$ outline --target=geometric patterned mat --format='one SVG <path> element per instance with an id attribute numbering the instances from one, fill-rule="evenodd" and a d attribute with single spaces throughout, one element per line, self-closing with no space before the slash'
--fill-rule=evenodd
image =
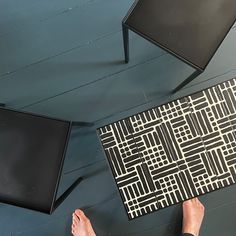
<path id="1" fill-rule="evenodd" d="M 186 200 L 230 185 L 236 183 L 236 79 L 232 79 L 228 81 L 194 94 L 168 103 L 132 116 L 98 129 L 99 135 L 126 210 L 129 220 Z"/>

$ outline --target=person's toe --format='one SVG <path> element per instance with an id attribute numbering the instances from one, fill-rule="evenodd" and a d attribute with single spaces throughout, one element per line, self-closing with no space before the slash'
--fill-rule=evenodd
<path id="1" fill-rule="evenodd" d="M 74 219 L 72 224 L 73 226 L 74 227 L 78 226 L 78 222 L 75 220 Z"/>
<path id="2" fill-rule="evenodd" d="M 76 214 L 73 214 L 73 224 L 76 225 L 79 223 L 79 220 Z"/>
<path id="3" fill-rule="evenodd" d="M 83 221 L 87 221 L 88 219 L 85 215 L 83 211 L 79 209 L 75 210 L 75 213 L 78 218 L 79 216 L 79 220 Z"/>
<path id="4" fill-rule="evenodd" d="M 187 200 L 183 202 L 183 206 L 187 206 L 191 205 L 193 200 L 191 199 L 189 200 Z"/>
<path id="5" fill-rule="evenodd" d="M 74 236 L 75 232 L 75 227 L 72 223 L 71 230 L 71 232 Z"/>

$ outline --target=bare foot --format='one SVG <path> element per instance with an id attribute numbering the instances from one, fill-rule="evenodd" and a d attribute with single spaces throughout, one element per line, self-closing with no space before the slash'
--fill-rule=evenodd
<path id="1" fill-rule="evenodd" d="M 193 236 L 198 236 L 204 216 L 204 207 L 202 203 L 197 199 L 199 198 L 193 198 L 193 199 L 185 201 L 183 204 L 183 218 L 182 233 L 187 233 L 195 235 Z"/>
<path id="2" fill-rule="evenodd" d="M 89 219 L 87 218 L 82 210 L 77 209 L 73 214 L 72 224 L 71 229 L 72 227 L 72 231 L 71 231 L 74 236 L 96 236 L 96 235 L 93 229 Z"/>

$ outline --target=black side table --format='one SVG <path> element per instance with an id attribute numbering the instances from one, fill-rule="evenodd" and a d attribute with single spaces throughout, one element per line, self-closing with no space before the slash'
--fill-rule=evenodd
<path id="1" fill-rule="evenodd" d="M 174 93 L 190 82 L 205 70 L 206 67 L 230 29 L 234 23 L 236 18 L 236 0 L 219 0 L 215 1 L 209 0 L 178 0 L 174 1 L 170 0 L 138 0 L 133 5 L 125 17 L 122 22 L 125 57 L 125 61 L 129 62 L 129 53 L 128 30 L 131 30 L 141 36 L 172 54 L 192 67 L 197 70 L 172 91 Z"/>
<path id="2" fill-rule="evenodd" d="M 18 111 L 7 108 L 1 103 L 0 112 L 0 202 L 22 207 L 50 214 L 58 207 L 71 192 L 81 181 L 83 177 L 79 177 L 57 200 L 56 196 L 65 157 L 67 146 L 71 131 L 74 126 L 92 126 L 92 123 L 84 122 L 75 122 L 56 119 Z"/>

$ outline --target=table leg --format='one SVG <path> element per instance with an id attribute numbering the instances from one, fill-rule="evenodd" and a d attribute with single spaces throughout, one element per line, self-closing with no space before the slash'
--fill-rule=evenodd
<path id="1" fill-rule="evenodd" d="M 173 94 L 177 92 L 182 88 L 189 83 L 195 78 L 203 72 L 204 71 L 197 70 L 195 71 L 186 79 L 179 85 L 173 90 L 170 92 Z"/>
<path id="2" fill-rule="evenodd" d="M 80 177 L 64 192 L 56 201 L 55 200 L 54 206 L 52 210 L 53 211 L 66 199 L 69 195 L 78 185 L 83 179 L 84 178 Z"/>
<path id="3" fill-rule="evenodd" d="M 129 61 L 129 34 L 127 26 L 126 27 L 123 23 L 122 25 L 123 37 L 124 50 L 125 58 L 125 62 L 128 63 Z"/>

